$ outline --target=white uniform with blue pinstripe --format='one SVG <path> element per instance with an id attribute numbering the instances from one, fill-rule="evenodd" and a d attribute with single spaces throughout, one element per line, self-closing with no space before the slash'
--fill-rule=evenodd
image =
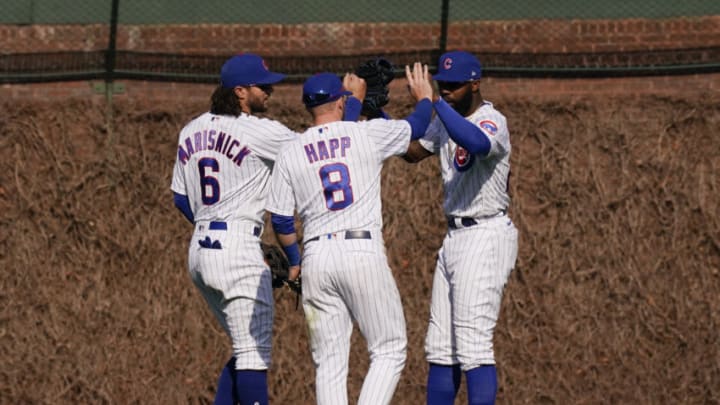
<path id="1" fill-rule="evenodd" d="M 380 190 L 382 164 L 390 156 L 403 154 L 408 150 L 411 128 L 407 121 L 373 120 L 361 122 L 335 122 L 311 128 L 279 153 L 272 179 L 267 209 L 277 215 L 292 216 L 296 209 L 303 224 L 304 236 L 304 249 L 302 261 L 303 305 L 309 329 L 312 354 L 316 367 L 317 404 L 337 405 L 348 404 L 347 387 L 348 362 L 353 321 L 357 322 L 360 330 L 367 342 L 371 363 L 360 394 L 359 404 L 388 404 L 391 400 L 405 362 L 406 354 L 406 339 L 405 320 L 397 287 L 387 261 L 382 234 L 382 220 Z"/>
<path id="2" fill-rule="evenodd" d="M 277 151 L 286 143 L 295 139 L 296 135 L 281 123 L 244 114 L 234 117 L 205 113 L 190 122 L 179 134 L 178 151 L 171 187 L 174 192 L 188 196 L 195 220 L 195 229 L 189 245 L 189 270 L 191 277 L 225 330 L 231 338 L 237 369 L 265 370 L 269 367 L 273 316 L 273 301 L 270 271 L 265 262 L 259 245 L 269 179 Z"/>
<path id="3" fill-rule="evenodd" d="M 505 117 L 486 101 L 467 119 L 484 130 L 491 142 L 490 154 L 484 159 L 469 154 L 450 138 L 442 122 L 436 117 L 420 142 L 425 149 L 439 155 L 444 189 L 444 210 L 448 218 L 449 228 L 439 253 L 434 278 L 429 328 L 426 338 L 425 347 L 428 362 L 443 365 L 460 364 L 465 371 L 484 365 L 495 364 L 492 339 L 499 313 L 503 290 L 517 257 L 518 245 L 518 232 L 506 213 L 510 200 L 507 190 L 509 174 L 511 145 Z"/>

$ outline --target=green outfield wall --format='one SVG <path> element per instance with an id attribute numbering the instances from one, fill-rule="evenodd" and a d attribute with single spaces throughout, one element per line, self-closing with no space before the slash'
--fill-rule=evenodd
<path id="1" fill-rule="evenodd" d="M 443 0 L 388 1 L 384 0 L 349 1 L 331 0 L 247 0 L 243 1 L 233 0 L 119 0 L 119 23 L 127 24 L 236 23 L 283 23 L 288 24 L 338 22 L 437 22 L 443 5 Z M 607 0 L 603 1 L 589 0 L 448 0 L 449 20 L 478 20 L 571 19 L 665 18 L 703 16 L 720 14 L 720 0 Z M 0 24 L 87 24 L 109 22 L 112 0 L 1 0 L 0 5 Z"/>

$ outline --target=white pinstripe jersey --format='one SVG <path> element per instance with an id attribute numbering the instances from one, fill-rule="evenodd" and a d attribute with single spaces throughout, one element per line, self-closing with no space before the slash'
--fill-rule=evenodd
<path id="1" fill-rule="evenodd" d="M 348 230 L 378 230 L 382 228 L 381 200 L 380 195 L 382 163 L 389 157 L 407 153 L 412 129 L 406 120 L 376 120 L 353 122 L 338 121 L 310 128 L 296 140 L 285 147 L 279 154 L 273 174 L 267 210 L 280 215 L 293 216 L 295 208 L 303 222 L 304 238 L 308 239 L 318 235 Z"/>
<path id="2" fill-rule="evenodd" d="M 420 142 L 423 147 L 434 154 L 439 154 L 444 188 L 444 202 L 443 207 L 446 215 L 450 216 L 479 218 L 497 213 L 501 210 L 506 210 L 510 201 L 507 189 L 510 166 L 510 158 L 511 146 L 505 117 L 493 107 L 492 103 L 485 101 L 477 110 L 466 119 L 478 126 L 490 137 L 491 147 L 488 157 L 482 158 L 476 155 L 470 155 L 464 148 L 460 147 L 450 138 L 444 125 L 436 115 Z"/>
<path id="3" fill-rule="evenodd" d="M 212 114 L 207 112 L 194 119 L 185 126 L 179 134 L 177 155 L 171 187 L 173 191 L 187 196 L 196 221 L 220 221 L 249 220 L 262 224 L 268 184 L 271 172 L 277 152 L 285 142 L 293 141 L 297 135 L 279 122 L 242 113 L 239 117 Z"/>

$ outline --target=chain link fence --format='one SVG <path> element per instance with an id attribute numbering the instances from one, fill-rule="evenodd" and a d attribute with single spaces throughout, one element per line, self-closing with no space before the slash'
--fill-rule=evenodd
<path id="1" fill-rule="evenodd" d="M 541 2 L 513 0 L 416 0 L 345 2 L 333 0 L 299 2 L 290 0 L 259 1 L 205 0 L 156 0 L 152 2 L 133 0 L 1 0 L 0 5 L 0 83 L 22 83 L 48 81 L 101 79 L 109 80 L 130 79 L 200 82 L 216 82 L 218 69 L 226 58 L 241 51 L 262 54 L 273 69 L 289 73 L 290 80 L 303 78 L 319 70 L 346 71 L 369 57 L 382 56 L 401 66 L 419 59 L 433 68 L 438 56 L 447 49 L 463 49 L 475 53 L 483 63 L 486 76 L 538 77 L 615 76 L 720 72 L 720 2 L 712 0 L 655 0 L 642 2 L 622 0 L 548 0 Z"/>

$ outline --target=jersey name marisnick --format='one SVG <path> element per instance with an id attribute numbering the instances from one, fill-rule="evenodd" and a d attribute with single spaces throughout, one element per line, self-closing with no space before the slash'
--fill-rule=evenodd
<path id="1" fill-rule="evenodd" d="M 240 166 L 243 160 L 252 151 L 246 146 L 241 144 L 229 134 L 222 131 L 210 130 L 198 131 L 184 139 L 178 146 L 178 159 L 184 166 L 194 153 L 208 150 L 218 152 L 225 156 L 238 166 Z"/>
<path id="2" fill-rule="evenodd" d="M 339 138 L 331 138 L 324 140 L 320 140 L 315 143 L 309 143 L 304 145 L 304 149 L 309 163 L 313 163 L 320 160 L 333 159 L 337 157 L 346 157 L 346 150 L 351 147 L 351 138 L 346 136 Z M 339 152 L 339 156 L 337 156 L 338 150 Z"/>

